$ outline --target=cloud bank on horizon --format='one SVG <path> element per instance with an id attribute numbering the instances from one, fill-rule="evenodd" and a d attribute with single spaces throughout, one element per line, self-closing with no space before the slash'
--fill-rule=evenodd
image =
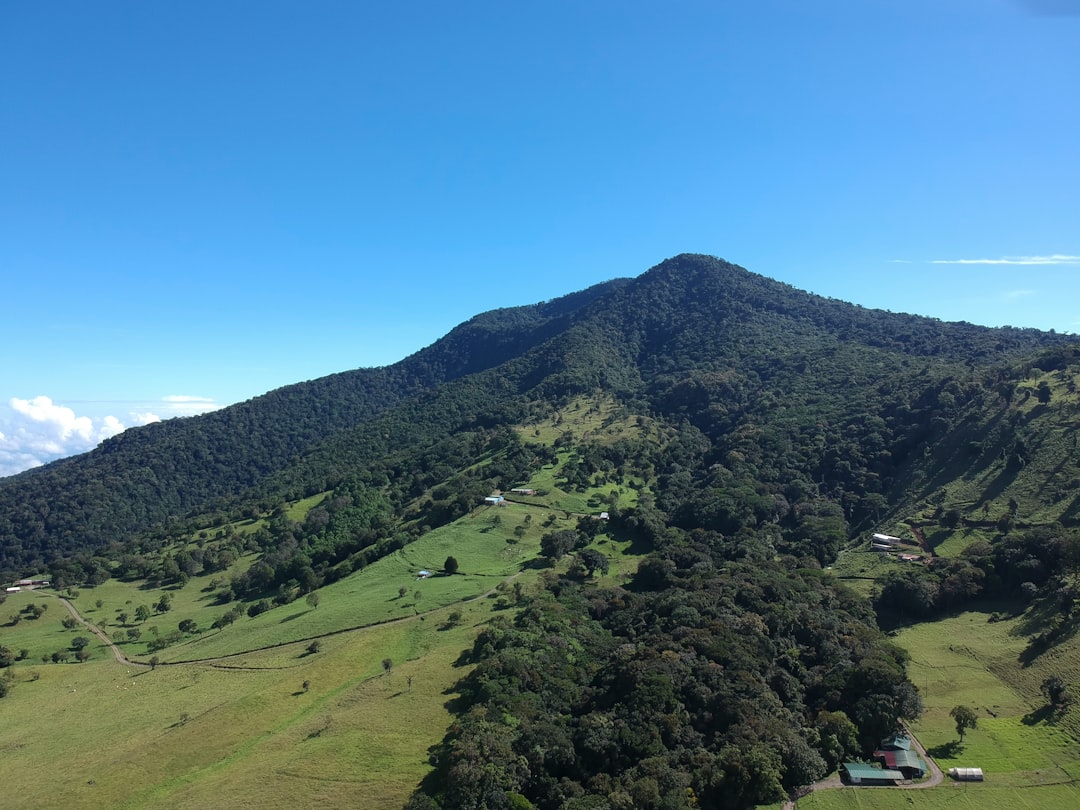
<path id="1" fill-rule="evenodd" d="M 69 456 L 90 451 L 103 441 L 124 431 L 129 427 L 144 425 L 179 416 L 192 416 L 222 407 L 210 398 L 184 395 L 165 396 L 154 410 L 130 411 L 126 424 L 117 417 L 110 415 L 95 419 L 84 415 L 80 416 L 70 407 L 54 402 L 49 396 L 39 395 L 32 399 L 10 398 L 6 410 L 0 409 L 0 476 L 8 476 Z"/>
<path id="2" fill-rule="evenodd" d="M 1008 256 L 995 259 L 984 258 L 978 259 L 933 259 L 930 264 L 947 265 L 1014 265 L 1035 266 L 1080 265 L 1080 256 L 1055 254 L 1046 256 Z"/>

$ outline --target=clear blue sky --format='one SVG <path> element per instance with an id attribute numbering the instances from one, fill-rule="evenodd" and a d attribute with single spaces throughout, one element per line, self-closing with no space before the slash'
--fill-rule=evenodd
<path id="1" fill-rule="evenodd" d="M 324 2 L 105 2 L 0 3 L 0 341 L 0 475 L 90 446 L 120 426 L 240 401 L 288 383 L 401 359 L 481 310 L 545 300 L 614 277 L 635 275 L 682 251 L 714 254 L 804 289 L 870 306 L 988 324 L 1080 331 L 1080 6 L 1076 0 L 732 0 L 728 2 Z"/>

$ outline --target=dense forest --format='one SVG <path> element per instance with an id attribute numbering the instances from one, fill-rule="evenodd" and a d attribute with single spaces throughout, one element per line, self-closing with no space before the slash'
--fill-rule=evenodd
<path id="1" fill-rule="evenodd" d="M 515 594 L 517 612 L 484 628 L 466 657 L 475 667 L 461 685 L 457 722 L 432 756 L 436 769 L 410 801 L 410 808 L 720 808 L 767 802 L 862 753 L 921 707 L 900 652 L 877 627 L 934 615 L 990 594 L 1042 605 L 1051 616 L 1041 645 L 1075 629 L 1077 596 L 1061 576 L 1080 567 L 1080 464 L 1075 431 L 1080 350 L 1067 336 L 1015 328 L 994 329 L 866 309 L 802 292 L 712 257 L 683 254 L 633 279 L 613 281 L 552 302 L 480 314 L 423 351 L 387 368 L 358 370 L 288 387 L 212 414 L 127 431 L 87 454 L 0 481 L 0 570 L 6 576 L 48 572 L 61 587 L 121 577 L 182 584 L 189 576 L 226 570 L 241 554 L 256 552 L 257 562 L 219 587 L 224 624 L 344 578 L 467 513 L 491 491 L 510 489 L 550 466 L 568 491 L 611 490 L 609 521 L 586 520 L 543 537 L 545 556 L 574 559 L 568 570 L 546 572 L 540 595 Z M 988 537 L 959 556 L 896 572 L 868 602 L 824 571 L 855 538 L 920 506 L 941 527 L 976 527 Z M 553 445 L 530 439 L 529 426 L 559 422 L 563 410 L 584 399 L 613 402 L 613 417 L 639 427 L 613 438 L 564 432 Z M 592 579 L 608 562 L 590 543 L 603 535 L 633 544 L 643 561 L 619 587 L 598 588 Z M 288 503 L 318 494 L 318 506 L 291 521 Z M 262 520 L 257 532 L 236 533 L 232 523 L 243 518 Z M 175 548 L 178 538 L 194 534 L 198 547 Z M 621 506 L 617 492 L 635 490 L 632 506 Z"/>

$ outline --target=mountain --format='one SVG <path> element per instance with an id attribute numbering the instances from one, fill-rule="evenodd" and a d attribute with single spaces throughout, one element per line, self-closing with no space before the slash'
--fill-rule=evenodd
<path id="1" fill-rule="evenodd" d="M 1034 330 L 986 328 L 871 310 L 811 295 L 711 257 L 682 254 L 632 280 L 615 280 L 547 303 L 484 313 L 461 325 L 433 345 L 392 366 L 351 371 L 287 387 L 213 413 L 128 430 L 89 453 L 0 480 L 0 570 L 10 573 L 47 568 L 56 558 L 122 541 L 178 518 L 255 502 L 263 509 L 284 498 L 321 491 L 380 460 L 408 454 L 455 433 L 519 418 L 582 392 L 604 389 L 637 409 L 688 422 L 737 453 L 760 453 L 759 432 L 771 442 L 819 447 L 797 463 L 804 486 L 836 479 L 854 495 L 880 494 L 891 500 L 888 477 L 908 455 L 932 440 L 940 393 L 951 385 L 962 399 L 987 386 L 986 376 L 1067 339 Z M 883 420 L 882 446 L 872 460 L 847 450 L 862 439 L 851 431 L 876 431 Z M 817 436 L 804 435 L 813 420 Z"/>
<path id="2" fill-rule="evenodd" d="M 989 597 L 1024 618 L 1032 633 L 1022 663 L 1045 663 L 1080 631 L 1080 457 L 1076 436 L 1080 348 L 1066 337 L 1034 330 L 994 329 L 866 309 L 808 294 L 711 257 L 683 254 L 633 279 L 616 280 L 555 301 L 481 314 L 401 363 L 297 384 L 212 414 L 128 431 L 90 453 L 0 481 L 0 537 L 7 571 L 44 572 L 134 659 L 163 678 L 137 676 L 147 707 L 168 699 L 181 716 L 173 755 L 154 745 L 131 753 L 163 775 L 140 794 L 148 807 L 189 787 L 215 797 L 239 764 L 274 802 L 307 804 L 328 780 L 352 786 L 354 772 L 385 773 L 387 759 L 353 759 L 358 748 L 373 751 L 371 717 L 398 709 L 395 737 L 412 743 L 397 764 L 411 775 L 381 798 L 417 810 L 660 808 L 745 808 L 774 801 L 874 747 L 922 711 L 922 697 L 907 673 L 907 654 L 878 628 L 946 614 Z M 64 634 L 33 592 L 12 594 L 18 609 L 0 629 L 0 669 L 40 656 L 46 674 L 21 680 L 13 699 L 46 705 L 49 684 L 67 689 Z M 868 551 L 867 534 L 884 530 L 918 538 L 920 564 Z M 207 728 L 232 730 L 196 776 L 187 754 Z M 270 691 L 233 675 L 255 657 L 280 681 Z M 25 768 L 64 760 L 67 750 L 44 744 L 26 752 Z M 156 741 L 163 722 L 150 708 L 124 714 Z M 105 765 L 76 781 L 134 790 Z M 202 680 L 208 703 L 196 716 L 180 684 Z M 58 701 L 49 739 L 68 738 L 66 703 Z M 407 668 L 406 691 L 388 695 L 395 661 Z M 450 709 L 450 729 L 428 727 L 416 718 Z M 264 760 L 267 727 L 288 767 Z M 512 495 L 502 506 L 486 504 L 494 490 Z"/>

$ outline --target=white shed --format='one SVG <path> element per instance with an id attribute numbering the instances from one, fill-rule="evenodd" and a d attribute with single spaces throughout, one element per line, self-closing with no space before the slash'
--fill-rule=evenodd
<path id="1" fill-rule="evenodd" d="M 949 769 L 949 776 L 958 781 L 983 781 L 984 777 L 982 769 L 977 767 L 959 768 L 956 767 Z"/>

